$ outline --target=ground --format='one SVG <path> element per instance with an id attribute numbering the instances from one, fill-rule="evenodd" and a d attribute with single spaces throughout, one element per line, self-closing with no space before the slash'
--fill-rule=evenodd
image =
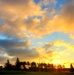
<path id="1" fill-rule="evenodd" d="M 9 72 L 2 71 L 1 73 L 0 71 L 0 75 L 74 75 L 74 73 L 66 72 L 15 72 L 11 71 Z"/>

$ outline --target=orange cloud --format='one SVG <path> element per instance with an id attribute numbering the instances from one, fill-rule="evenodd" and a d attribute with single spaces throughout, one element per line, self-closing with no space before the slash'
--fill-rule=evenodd
<path id="1" fill-rule="evenodd" d="M 4 21 L 4 23 L 1 27 L 0 25 L 0 31 L 1 29 L 0 33 L 3 33 L 16 36 L 21 37 L 26 37 L 26 35 L 25 35 L 27 31 L 24 21 L 24 20 L 30 16 L 37 16 L 42 15 L 43 11 L 42 11 L 40 6 L 35 4 L 33 0 L 26 0 L 28 1 L 18 0 L 19 1 L 15 0 L 17 1 L 12 0 L 14 1 L 9 0 L 5 1 L 7 0 L 1 0 L 0 3 L 0 16 Z"/>
<path id="2" fill-rule="evenodd" d="M 0 11 L 1 9 L 0 14 L 1 12 L 0 17 L 4 19 L 2 20 L 5 20 L 5 22 L 4 26 L 0 26 L 0 28 L 1 32 L 10 33 L 8 34 L 12 34 L 16 33 L 14 34 L 18 36 L 23 36 L 24 34 L 24 38 L 26 33 L 26 32 L 30 33 L 31 36 L 37 38 L 39 38 L 46 35 L 49 35 L 55 32 L 59 32 L 70 33 L 74 32 L 74 24 L 73 19 L 74 21 L 73 17 L 74 9 L 73 10 L 74 5 L 73 3 L 74 1 L 70 2 L 69 4 L 63 5 L 61 10 L 59 14 L 56 14 L 54 17 L 53 14 L 55 13 L 55 9 L 53 8 L 54 9 L 50 11 L 43 9 L 45 10 L 42 10 L 39 4 L 35 4 L 33 1 L 33 0 L 30 1 L 30 0 L 25 1 L 21 0 L 18 1 L 16 0 L 16 2 L 13 0 L 14 1 L 7 0 L 9 1 L 1 0 L 0 3 Z M 37 18 L 33 18 L 31 19 L 28 17 L 32 17 L 35 16 L 39 16 L 43 17 L 41 19 Z M 51 3 L 50 4 L 54 2 L 55 4 L 56 2 L 54 0 L 49 2 Z M 49 17 L 53 16 L 52 18 L 52 19 Z M 68 10 L 70 7 L 70 11 Z M 51 14 L 48 13 L 50 12 Z M 54 13 L 53 12 L 54 10 Z M 49 16 L 50 15 L 52 16 Z"/>
<path id="3" fill-rule="evenodd" d="M 33 26 L 34 28 L 34 29 L 30 30 L 30 28 L 28 29 L 32 32 L 34 33 L 32 34 L 35 34 L 39 36 L 39 37 L 42 36 L 51 34 L 55 32 L 62 32 L 70 34 L 70 33 L 74 32 L 74 24 L 73 19 L 74 21 L 73 16 L 74 11 L 73 7 L 74 7 L 73 3 L 74 1 L 72 2 L 71 2 L 68 4 L 62 6 L 62 8 L 60 12 L 60 14 L 56 14 L 53 18 L 54 19 L 49 19 L 48 15 L 44 14 L 43 14 L 42 18 L 37 25 L 35 23 L 35 28 L 34 25 L 33 24 L 29 26 Z M 69 10 L 70 7 L 70 12 Z"/>

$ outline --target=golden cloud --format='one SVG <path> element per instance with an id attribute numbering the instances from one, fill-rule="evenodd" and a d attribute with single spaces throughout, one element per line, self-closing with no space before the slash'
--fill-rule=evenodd
<path id="1" fill-rule="evenodd" d="M 73 15 L 74 11 L 73 7 L 74 9 L 74 4 L 73 6 L 74 1 L 72 2 L 68 3 L 70 4 L 63 5 L 61 10 L 60 14 L 55 15 L 53 18 L 54 19 L 49 19 L 49 17 L 45 14 L 43 14 L 42 19 L 38 22 L 40 23 L 34 26 L 33 24 L 29 26 L 33 26 L 35 28 L 31 30 L 30 29 L 29 27 L 29 30 L 33 32 L 35 32 L 32 34 L 35 34 L 39 36 L 42 36 L 51 34 L 55 32 L 60 32 L 69 33 L 69 34 L 74 32 L 74 24 L 73 19 L 74 21 Z M 70 12 L 69 10 L 70 7 Z"/>
<path id="2" fill-rule="evenodd" d="M 40 6 L 35 4 L 33 0 L 29 0 L 25 1 L 26 0 L 22 1 L 24 0 L 15 0 L 17 1 L 13 0 L 14 1 L 9 0 L 5 1 L 7 0 L 1 0 L 0 3 L 0 19 L 1 17 L 4 22 L 3 25 L 0 26 L 0 31 L 1 29 L 0 33 L 3 33 L 15 36 L 22 37 L 22 36 L 26 37 L 29 35 L 25 35 L 27 31 L 24 21 L 24 20 L 30 16 L 38 16 L 42 14 L 44 12 L 42 11 Z"/>
<path id="3" fill-rule="evenodd" d="M 0 3 L 0 17 L 5 21 L 4 25 L 0 26 L 1 32 L 9 33 L 10 34 L 14 34 L 15 32 L 15 35 L 22 36 L 26 37 L 28 35 L 24 35 L 27 33 L 25 32 L 31 33 L 29 34 L 33 37 L 37 37 L 35 38 L 39 37 L 39 38 L 43 36 L 51 34 L 55 32 L 59 32 L 70 33 L 74 32 L 74 24 L 73 19 L 74 21 L 73 16 L 74 11 L 73 7 L 74 7 L 73 3 L 74 1 L 73 1 L 62 6 L 61 13 L 59 14 L 55 14 L 57 15 L 53 16 L 53 13 L 54 8 L 53 8 L 52 12 L 51 10 L 50 12 L 53 17 L 51 20 L 49 17 L 52 17 L 48 15 L 49 11 L 44 9 L 45 10 L 42 10 L 39 4 L 35 4 L 33 1 L 33 0 L 22 1 L 22 0 L 17 1 L 17 0 L 16 1 L 12 0 L 14 1 L 9 0 L 5 1 L 6 0 L 1 0 Z M 31 19 L 28 17 L 32 17 L 35 16 L 39 16 L 43 17 L 41 19 L 37 18 L 31 18 Z M 54 2 L 54 0 L 52 1 L 49 3 Z M 70 7 L 70 12 L 69 10 Z"/>

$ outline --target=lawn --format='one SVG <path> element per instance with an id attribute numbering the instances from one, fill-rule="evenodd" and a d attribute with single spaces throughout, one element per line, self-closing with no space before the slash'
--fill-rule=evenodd
<path id="1" fill-rule="evenodd" d="M 74 73 L 62 72 L 19 72 L 9 71 L 11 72 L 2 71 L 1 73 L 0 71 L 0 75 L 74 75 Z"/>

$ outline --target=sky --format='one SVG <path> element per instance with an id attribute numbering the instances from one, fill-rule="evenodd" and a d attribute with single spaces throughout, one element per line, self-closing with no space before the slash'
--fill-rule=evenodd
<path id="1" fill-rule="evenodd" d="M 33 62 L 31 61 L 39 62 L 43 62 L 57 64 L 62 64 L 69 68 L 71 62 L 72 63 L 74 64 L 74 0 L 0 0 L 0 65 L 2 65 L 7 61 L 5 60 L 9 59 L 11 63 L 15 63 L 16 58 L 19 57 L 21 61 L 28 61 Z"/>

